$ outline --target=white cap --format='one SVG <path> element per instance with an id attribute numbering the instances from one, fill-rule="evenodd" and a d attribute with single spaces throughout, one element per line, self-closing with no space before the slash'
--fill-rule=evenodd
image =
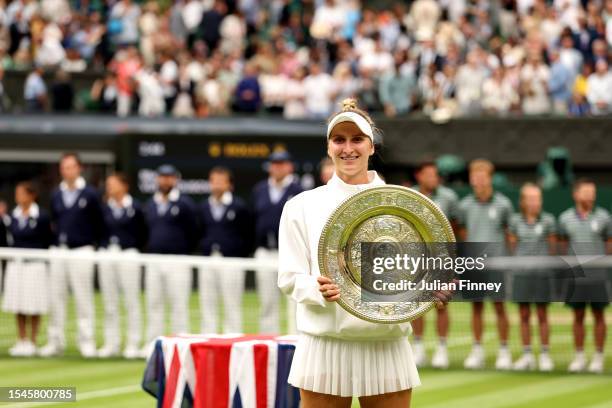
<path id="1" fill-rule="evenodd" d="M 338 114 L 332 119 L 328 125 L 327 130 L 327 139 L 329 139 L 331 133 L 333 128 L 338 124 L 344 122 L 353 122 L 360 129 L 362 133 L 366 135 L 371 139 L 372 143 L 374 143 L 374 136 L 372 127 L 368 121 L 361 115 L 354 112 L 349 111 L 345 112 L 342 112 Z"/>

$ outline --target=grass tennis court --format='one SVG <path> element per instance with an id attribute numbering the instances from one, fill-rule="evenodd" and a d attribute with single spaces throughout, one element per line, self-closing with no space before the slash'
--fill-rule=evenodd
<path id="1" fill-rule="evenodd" d="M 468 372 L 461 369 L 463 359 L 469 351 L 471 340 L 469 328 L 469 304 L 455 303 L 451 305 L 451 334 L 448 342 L 452 368 L 444 372 L 426 368 L 420 370 L 423 385 L 414 391 L 413 407 L 523 407 L 580 407 L 597 408 L 612 407 L 612 341 L 608 337 L 606 352 L 606 375 L 567 375 L 565 369 L 572 356 L 571 312 L 560 304 L 552 304 L 550 310 L 552 331 L 551 340 L 551 354 L 557 366 L 554 373 L 515 373 L 490 370 Z M 83 360 L 76 349 L 74 337 L 76 330 L 73 307 L 70 307 L 68 323 L 68 348 L 64 357 L 51 359 L 16 359 L 8 357 L 7 350 L 14 342 L 16 330 L 12 315 L 0 314 L 0 386 L 75 386 L 77 390 L 77 406 L 92 407 L 152 407 L 155 400 L 139 388 L 144 366 L 144 361 L 106 360 Z M 245 332 L 257 333 L 258 302 L 254 292 L 246 292 L 243 303 Z M 485 335 L 485 347 L 488 353 L 487 365 L 493 367 L 497 342 L 492 309 L 486 308 L 487 328 Z M 520 354 L 516 306 L 509 304 L 512 327 L 510 342 L 514 358 Z M 426 341 L 429 356 L 435 347 L 434 316 L 428 316 Z M 195 332 L 199 326 L 198 297 L 194 294 L 191 299 L 192 321 L 191 329 Z M 97 335 L 100 343 L 102 338 L 102 300 L 97 296 Z M 32 406 L 49 406 L 49 403 L 0 404 L 20 408 Z M 588 318 L 587 354 L 592 352 L 591 322 Z M 44 343 L 45 331 L 44 325 L 39 343 Z M 609 310 L 607 314 L 608 323 L 612 326 L 612 317 Z M 76 406 L 71 403 L 51 406 Z"/>

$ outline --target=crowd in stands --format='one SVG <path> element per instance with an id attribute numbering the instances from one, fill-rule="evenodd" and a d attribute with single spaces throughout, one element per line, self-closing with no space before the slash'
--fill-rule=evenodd
<path id="1" fill-rule="evenodd" d="M 370 112 L 384 112 L 388 117 L 418 111 L 439 120 L 468 115 L 606 115 L 612 113 L 612 74 L 608 66 L 612 36 L 612 0 L 502 0 L 495 2 L 480 0 L 425 0 L 389 2 L 390 6 L 356 0 L 236 0 L 232 1 L 210 0 L 141 1 L 127 0 L 0 0 L 0 59 L 2 70 L 29 70 L 23 90 L 26 112 L 73 110 L 78 96 L 70 79 L 72 73 L 98 70 L 100 77 L 83 97 L 79 108 L 126 115 L 192 117 L 261 112 L 278 113 L 289 119 L 328 117 L 335 103 L 349 96 L 357 96 Z M 49 72 L 50 83 L 43 80 L 43 72 Z"/>

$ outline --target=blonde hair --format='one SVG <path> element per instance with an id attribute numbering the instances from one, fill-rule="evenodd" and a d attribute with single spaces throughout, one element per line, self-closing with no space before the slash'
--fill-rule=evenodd
<path id="1" fill-rule="evenodd" d="M 491 176 L 494 172 L 495 168 L 492 162 L 488 160 L 484 159 L 476 159 L 472 161 L 471 160 L 469 167 L 469 172 L 484 171 L 488 172 Z"/>
<path id="2" fill-rule="evenodd" d="M 339 111 L 333 114 L 328 118 L 327 123 L 328 124 L 338 115 L 345 112 L 352 112 L 358 114 L 364 118 L 372 128 L 374 136 L 374 142 L 379 144 L 382 140 L 382 131 L 376 127 L 374 122 L 366 111 L 358 107 L 358 102 L 356 98 L 344 98 L 340 104 L 341 107 Z"/>

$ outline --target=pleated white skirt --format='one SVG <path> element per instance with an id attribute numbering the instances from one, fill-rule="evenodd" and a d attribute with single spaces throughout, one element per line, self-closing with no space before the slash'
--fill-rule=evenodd
<path id="1" fill-rule="evenodd" d="M 10 313 L 16 313 L 28 315 L 33 315 L 46 314 L 49 306 L 49 295 L 48 291 L 49 285 L 48 268 L 44 262 L 25 262 L 20 264 L 15 262 L 8 262 L 5 275 L 4 294 L 2 304 L 3 311 Z"/>
<path id="2" fill-rule="evenodd" d="M 415 387 L 421 384 L 410 345 L 406 337 L 371 341 L 349 341 L 329 337 L 301 334 L 294 355 L 288 381 L 293 386 L 314 392 L 349 397 L 367 396 L 395 392 Z"/>

